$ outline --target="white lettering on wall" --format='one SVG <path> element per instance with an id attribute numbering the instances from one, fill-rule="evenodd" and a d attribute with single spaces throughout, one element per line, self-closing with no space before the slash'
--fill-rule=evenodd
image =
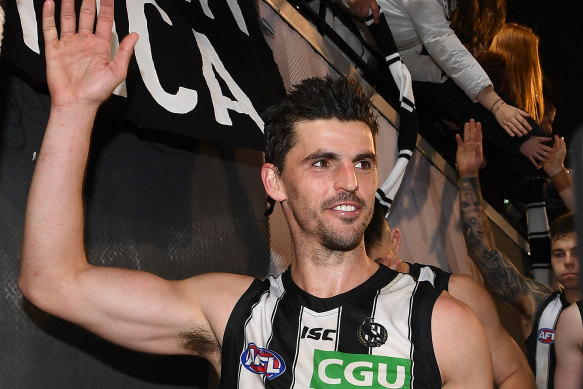
<path id="1" fill-rule="evenodd" d="M 179 114 L 183 114 L 189 112 L 194 109 L 198 101 L 198 95 L 196 91 L 188 88 L 179 87 L 176 94 L 172 94 L 165 91 L 161 85 L 153 61 L 147 23 L 144 12 L 144 8 L 146 4 L 153 4 L 159 12 L 162 18 L 168 25 L 172 26 L 172 23 L 167 14 L 158 6 L 154 0 L 131 0 L 126 3 L 129 22 L 129 30 L 138 33 L 140 37 L 135 47 L 135 55 L 144 83 L 154 99 L 163 107 L 170 112 Z"/>
<path id="2" fill-rule="evenodd" d="M 200 3 L 204 13 L 206 16 L 212 19 L 214 19 L 214 15 L 212 13 L 208 4 L 208 0 L 199 0 Z"/>
<path id="3" fill-rule="evenodd" d="M 155 101 L 167 111 L 178 114 L 188 113 L 194 109 L 198 102 L 198 91 L 180 86 L 175 94 L 165 91 L 160 82 L 153 58 L 147 19 L 146 20 L 144 9 L 147 4 L 153 5 L 158 11 L 162 20 L 169 25 L 173 25 L 168 15 L 154 0 L 134 0 L 126 2 L 129 27 L 129 31 L 136 32 L 141 36 L 136 44 L 134 53 L 144 84 Z M 253 106 L 252 102 L 235 81 L 225 67 L 208 38 L 204 34 L 193 31 L 202 59 L 202 69 L 204 77 L 210 92 L 215 118 L 219 124 L 232 125 L 232 121 L 229 115 L 229 110 L 248 115 L 263 132 L 263 121 Z M 34 0 L 16 0 L 22 28 L 24 41 L 27 46 L 36 53 L 40 55 L 39 41 L 34 4 Z M 226 0 L 239 29 L 249 36 L 242 12 L 236 0 Z M 119 38 L 114 21 L 111 43 L 111 53 L 112 59 L 119 48 Z M 217 76 L 222 79 L 235 99 L 233 100 L 223 95 Z M 123 81 L 113 93 L 127 98 L 127 82 Z M 199 0 L 206 16 L 214 19 L 207 0 Z M 96 8 L 99 13 L 99 0 Z"/>
<path id="4" fill-rule="evenodd" d="M 40 55 L 39 38 L 38 40 L 37 23 L 33 0 L 16 0 L 17 7 L 20 18 L 22 29 L 24 42 L 31 50 Z"/>
<path id="5" fill-rule="evenodd" d="M 263 121 L 254 108 L 251 101 L 247 96 L 240 88 L 225 68 L 217 53 L 206 36 L 193 30 L 202 58 L 203 73 L 209 89 L 217 122 L 224 125 L 233 125 L 227 109 L 231 109 L 239 113 L 244 113 L 250 116 L 263 132 Z M 236 100 L 234 101 L 222 94 L 219 82 L 215 76 L 215 71 L 223 80 Z"/>
<path id="6" fill-rule="evenodd" d="M 227 0 L 227 3 L 233 15 L 240 30 L 249 36 L 248 30 L 246 26 L 245 21 L 240 8 L 236 0 Z M 199 0 L 204 13 L 208 18 L 214 19 L 214 15 L 212 13 L 208 4 L 208 0 Z"/>
<path id="7" fill-rule="evenodd" d="M 227 0 L 227 2 L 232 13 L 240 30 L 246 34 L 248 37 L 249 35 L 248 30 L 246 26 L 244 18 L 240 8 L 237 2 L 237 0 Z"/>

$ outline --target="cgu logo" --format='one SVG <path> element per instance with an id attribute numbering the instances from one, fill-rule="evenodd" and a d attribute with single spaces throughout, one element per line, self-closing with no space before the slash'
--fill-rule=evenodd
<path id="1" fill-rule="evenodd" d="M 310 389 L 322 389 L 329 388 L 348 389 L 366 387 L 388 388 L 393 389 L 409 388 L 411 380 L 411 361 L 407 359 L 363 354 L 352 354 L 330 351 L 314 350 L 314 368 L 310 385 Z"/>
<path id="2" fill-rule="evenodd" d="M 537 338 L 539 342 L 546 344 L 550 344 L 554 342 L 555 332 L 553 329 L 545 328 L 541 328 L 537 333 Z"/>
<path id="3" fill-rule="evenodd" d="M 282 374 L 285 370 L 285 364 L 283 358 L 273 351 L 257 347 L 254 343 L 249 343 L 248 347 L 241 355 L 241 362 L 246 369 L 256 374 L 263 375 L 269 380 L 270 380 Z"/>
<path id="4" fill-rule="evenodd" d="M 330 336 L 336 333 L 336 330 L 319 328 L 311 328 L 304 326 L 302 330 L 301 338 L 303 339 L 307 337 L 308 339 L 321 340 L 327 340 L 331 341 L 335 339 Z"/>

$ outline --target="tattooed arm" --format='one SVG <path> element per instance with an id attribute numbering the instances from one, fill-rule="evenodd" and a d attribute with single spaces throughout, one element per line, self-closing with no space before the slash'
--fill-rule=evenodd
<path id="1" fill-rule="evenodd" d="M 530 327 L 537 307 L 553 292 L 544 285 L 526 277 L 496 248 L 492 230 L 488 219 L 484 211 L 481 194 L 479 186 L 478 171 L 483 162 L 482 149 L 481 125 L 472 120 L 464 126 L 464 141 L 457 135 L 458 150 L 456 155 L 457 165 L 460 176 L 460 203 L 463 231 L 467 250 L 470 257 L 477 265 L 485 281 L 490 289 L 498 298 L 514 307 L 522 314 L 525 327 Z"/>

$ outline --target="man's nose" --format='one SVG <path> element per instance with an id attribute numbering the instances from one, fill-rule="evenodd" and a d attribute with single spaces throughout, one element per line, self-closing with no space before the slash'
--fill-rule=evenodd
<path id="1" fill-rule="evenodd" d="M 342 190 L 350 192 L 355 192 L 358 188 L 358 183 L 355 170 L 354 164 L 351 162 L 344 162 L 340 164 L 337 170 L 337 174 L 336 178 L 335 187 L 336 190 Z"/>
<path id="2" fill-rule="evenodd" d="M 569 252 L 568 251 L 565 257 L 565 266 L 572 267 L 574 266 L 577 260 L 576 254 Z"/>

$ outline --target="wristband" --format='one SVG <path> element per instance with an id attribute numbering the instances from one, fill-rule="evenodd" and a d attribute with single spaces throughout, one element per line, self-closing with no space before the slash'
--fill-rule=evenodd
<path id="1" fill-rule="evenodd" d="M 502 100 L 502 98 L 500 98 L 494 102 L 491 107 L 490 109 L 491 113 L 494 107 L 498 102 Z"/>
<path id="2" fill-rule="evenodd" d="M 570 175 L 567 169 L 563 169 L 558 173 L 552 176 L 551 179 L 553 184 L 558 192 L 560 192 L 572 186 L 572 180 Z"/>
<path id="3" fill-rule="evenodd" d="M 505 104 L 504 100 L 503 102 L 502 100 L 494 109 L 492 112 L 495 116 L 495 113 L 499 110 L 501 106 Z"/>

